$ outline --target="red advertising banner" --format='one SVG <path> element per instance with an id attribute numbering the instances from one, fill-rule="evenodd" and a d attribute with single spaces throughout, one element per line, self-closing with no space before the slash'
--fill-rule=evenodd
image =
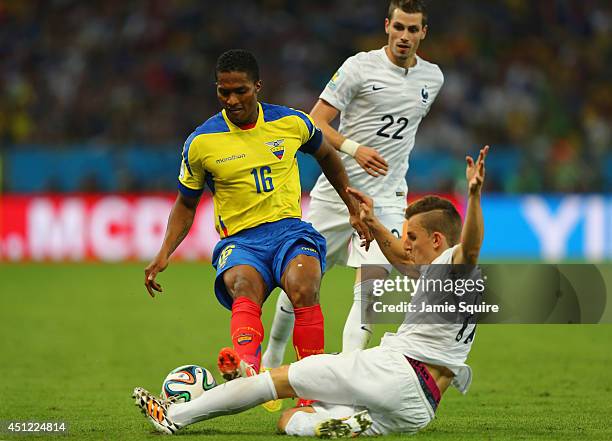
<path id="1" fill-rule="evenodd" d="M 0 259 L 13 261 L 32 260 L 38 261 L 87 260 L 119 261 L 126 260 L 146 260 L 154 256 L 162 242 L 168 217 L 175 198 L 174 194 L 156 195 L 75 195 L 65 196 L 53 195 L 25 196 L 9 195 L 0 198 Z M 212 199 L 206 194 L 201 201 L 190 233 L 175 253 L 177 257 L 190 260 L 203 258 L 208 260 L 219 237 L 214 229 Z"/>
<path id="2" fill-rule="evenodd" d="M 158 250 L 164 236 L 167 220 L 175 198 L 175 194 L 125 195 L 62 195 L 47 194 L 35 196 L 9 195 L 0 196 L 0 260 L 11 261 L 72 261 L 91 260 L 114 261 L 151 259 Z M 201 199 L 191 231 L 172 257 L 187 260 L 205 259 L 209 260 L 219 237 L 214 228 L 212 198 L 206 193 Z M 309 204 L 309 197 L 305 194 L 302 200 L 304 215 Z"/>

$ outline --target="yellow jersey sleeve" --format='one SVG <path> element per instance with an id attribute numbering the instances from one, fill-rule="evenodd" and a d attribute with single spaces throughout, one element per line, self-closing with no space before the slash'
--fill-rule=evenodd
<path id="1" fill-rule="evenodd" d="M 200 155 L 198 133 L 194 131 L 187 139 L 183 147 L 181 163 L 179 175 L 179 189 L 184 196 L 193 197 L 199 197 L 204 190 L 206 173 L 203 167 Z"/>
<path id="2" fill-rule="evenodd" d="M 308 114 L 299 110 L 291 109 L 295 112 L 297 124 L 298 124 L 298 130 L 301 136 L 302 144 L 299 150 L 304 153 L 313 154 L 317 151 L 321 144 L 323 138 L 321 130 L 316 127 L 314 122 Z"/>

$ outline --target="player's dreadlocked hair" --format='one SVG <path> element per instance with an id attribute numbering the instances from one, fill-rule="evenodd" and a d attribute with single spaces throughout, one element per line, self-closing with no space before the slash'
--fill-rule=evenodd
<path id="1" fill-rule="evenodd" d="M 434 232 L 441 232 L 446 238 L 450 246 L 453 246 L 459 242 L 461 234 L 462 223 L 460 215 L 454 206 L 449 200 L 434 196 L 429 195 L 415 201 L 408 206 L 405 213 L 405 218 L 408 219 L 418 214 L 425 214 L 422 218 L 421 225 L 430 235 Z"/>
<path id="2" fill-rule="evenodd" d="M 248 51 L 240 49 L 232 49 L 221 54 L 217 60 L 215 72 L 215 76 L 221 72 L 245 72 L 250 79 L 255 82 L 259 80 L 259 66 L 253 54 Z"/>
<path id="3" fill-rule="evenodd" d="M 427 15 L 425 1 L 423 0 L 391 0 L 389 5 L 387 17 L 390 21 L 394 11 L 398 8 L 407 13 L 421 13 L 423 18 L 422 19 L 422 25 L 423 27 L 427 26 Z"/>

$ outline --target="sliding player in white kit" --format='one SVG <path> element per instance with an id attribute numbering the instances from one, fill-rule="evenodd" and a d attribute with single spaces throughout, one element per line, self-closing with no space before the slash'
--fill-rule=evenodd
<path id="1" fill-rule="evenodd" d="M 318 401 L 311 406 L 287 409 L 280 418 L 277 428 L 289 435 L 332 438 L 395 433 L 414 433 L 423 428 L 433 419 L 443 393 L 452 385 L 463 393 L 467 392 L 472 379 L 471 368 L 465 363 L 474 340 L 475 325 L 466 314 L 462 325 L 456 321 L 443 324 L 429 324 L 415 319 L 419 315 L 409 312 L 396 333 L 387 333 L 377 347 L 338 354 L 324 354 L 309 356 L 299 361 L 246 378 L 239 378 L 216 387 L 187 403 L 170 403 L 136 387 L 133 396 L 138 406 L 158 431 L 171 434 L 186 426 L 215 417 L 238 413 L 270 400 L 297 396 Z M 424 264 L 421 275 L 438 270 L 437 278 L 456 280 L 457 270 L 463 263 L 475 268 L 484 237 L 483 219 L 480 200 L 485 174 L 485 160 L 489 146 L 481 150 L 476 162 L 467 156 L 468 203 L 463 227 L 459 214 L 450 201 L 433 196 L 424 197 L 410 204 L 406 211 L 406 237 L 404 241 L 395 237 L 376 217 L 373 200 L 357 190 L 348 189 L 360 202 L 360 218 L 367 224 L 388 260 L 401 271 L 411 264 Z M 463 299 L 464 292 L 451 292 L 446 299 Z M 426 294 L 418 288 L 412 302 Z"/>
<path id="2" fill-rule="evenodd" d="M 341 156 L 352 186 L 374 197 L 377 216 L 386 227 L 399 237 L 402 231 L 407 191 L 406 177 L 409 155 L 414 145 L 418 125 L 429 110 L 443 84 L 444 78 L 438 66 L 422 59 L 415 53 L 427 32 L 427 16 L 422 0 L 391 0 L 385 25 L 389 44 L 381 49 L 359 53 L 347 59 L 327 85 L 310 114 L 329 142 L 343 153 Z M 379 246 L 373 243 L 368 252 L 359 246 L 359 238 L 346 221 L 347 211 L 327 179 L 321 174 L 312 192 L 308 220 L 327 240 L 327 269 L 336 264 L 357 268 L 353 294 L 354 301 L 344 328 L 342 350 L 347 351 L 366 347 L 372 331 L 370 325 L 361 324 L 361 303 L 370 297 L 362 285 L 360 265 L 382 264 L 379 268 L 368 268 L 368 275 L 377 278 L 385 277 L 391 269 Z M 267 348 L 262 359 L 262 366 L 269 368 L 279 366 L 283 361 L 286 345 L 294 325 L 293 307 L 285 292 L 280 293 Z M 340 124 L 338 132 L 330 124 L 340 112 Z M 264 405 L 269 411 L 280 410 L 280 402 Z"/>

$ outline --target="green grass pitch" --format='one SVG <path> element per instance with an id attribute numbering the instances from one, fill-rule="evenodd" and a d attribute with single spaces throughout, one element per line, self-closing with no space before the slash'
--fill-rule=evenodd
<path id="1" fill-rule="evenodd" d="M 143 264 L 57 264 L 0 264 L 0 420 L 64 420 L 70 427 L 66 438 L 84 440 L 160 439 L 133 405 L 130 396 L 132 388 L 139 385 L 157 391 L 166 372 L 185 363 L 201 364 L 214 371 L 218 348 L 229 344 L 229 313 L 216 303 L 212 290 L 212 270 L 209 264 L 173 264 L 158 278 L 166 289 L 163 295 L 151 300 L 143 287 Z M 471 391 L 464 397 L 452 389 L 444 395 L 436 420 L 414 440 L 537 440 L 612 439 L 612 325 L 530 326 L 481 325 L 469 361 L 475 371 Z M 179 439 L 218 440 L 280 439 L 275 434 L 276 415 L 257 408 L 245 413 L 200 423 L 180 433 Z M 326 319 L 326 349 L 330 352 L 339 350 L 341 330 L 352 296 L 352 272 L 338 267 L 325 276 L 322 289 L 322 302 Z M 64 439 L 42 435 L 28 436 L 0 433 L 0 439 Z M 269 328 L 275 294 L 264 307 L 264 324 Z M 372 341 L 377 343 L 384 329 L 380 327 Z M 294 357 L 288 350 L 286 360 Z"/>

